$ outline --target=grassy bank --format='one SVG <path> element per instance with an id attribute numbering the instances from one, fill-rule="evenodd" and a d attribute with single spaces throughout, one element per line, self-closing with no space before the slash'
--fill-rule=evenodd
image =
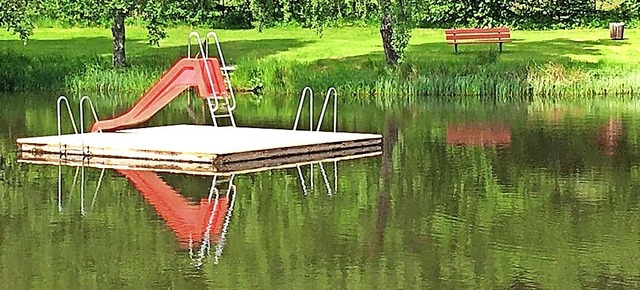
<path id="1" fill-rule="evenodd" d="M 608 40 L 608 30 L 513 31 L 513 42 L 505 45 L 503 53 L 497 52 L 497 45 L 468 45 L 460 47 L 460 53 L 454 55 L 452 47 L 445 44 L 442 30 L 415 30 L 408 49 L 406 61 L 398 68 L 390 69 L 385 66 L 378 28 L 328 28 L 320 38 L 313 31 L 293 28 L 267 29 L 262 33 L 252 30 L 218 30 L 227 62 L 239 66 L 232 78 L 236 86 L 247 88 L 262 83 L 267 94 L 297 95 L 305 84 L 320 88 L 333 86 L 359 100 L 385 102 L 426 98 L 458 98 L 462 96 L 499 99 L 508 99 L 525 97 L 554 98 L 601 95 L 605 96 L 628 96 L 640 93 L 640 30 L 626 29 L 625 41 Z M 186 54 L 186 36 L 191 29 L 184 27 L 168 29 L 169 37 L 161 42 L 160 48 L 146 46 L 146 30 L 141 27 L 128 27 L 127 53 L 131 66 L 125 72 L 110 68 L 111 39 L 109 30 L 96 28 L 39 28 L 26 46 L 7 32 L 0 33 L 0 90 L 14 90 L 59 89 L 86 94 L 121 92 L 139 93 L 145 89 L 176 59 Z"/>

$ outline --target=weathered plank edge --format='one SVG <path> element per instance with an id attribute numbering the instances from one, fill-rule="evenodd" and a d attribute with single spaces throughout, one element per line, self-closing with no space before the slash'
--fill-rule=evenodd
<path id="1" fill-rule="evenodd" d="M 267 167 L 275 167 L 284 166 L 288 164 L 311 163 L 334 158 L 353 156 L 376 152 L 382 154 L 382 145 L 374 145 L 372 146 L 368 146 L 353 148 L 337 151 L 327 151 L 315 152 L 307 154 L 287 155 L 276 158 L 259 159 L 249 160 L 241 162 L 234 162 L 219 164 L 215 165 L 219 172 L 224 172 L 248 170 L 252 168 Z"/>
<path id="2" fill-rule="evenodd" d="M 353 140 L 329 143 L 325 143 L 310 145 L 297 146 L 282 148 L 275 148 L 260 150 L 221 155 L 214 159 L 214 164 L 219 165 L 252 161 L 260 161 L 270 159 L 285 158 L 297 155 L 301 155 L 304 156 L 310 154 L 337 151 L 343 151 L 356 148 L 382 145 L 382 138 L 375 138 L 371 139 Z"/>
<path id="3" fill-rule="evenodd" d="M 175 173 L 181 173 L 197 175 L 222 175 L 239 174 L 263 171 L 277 169 L 288 168 L 320 162 L 328 162 L 348 160 L 381 155 L 382 151 L 375 148 L 369 148 L 373 151 L 349 155 L 328 157 L 324 159 L 317 159 L 325 156 L 320 154 L 311 159 L 307 159 L 302 161 L 298 160 L 294 163 L 279 162 L 272 161 L 271 164 L 253 162 L 244 166 L 229 166 L 219 169 L 212 164 L 198 163 L 176 162 L 169 163 L 163 160 L 147 160 L 124 158 L 119 159 L 104 157 L 87 157 L 80 155 L 68 155 L 63 158 L 58 154 L 41 154 L 35 155 L 28 152 L 18 152 L 18 162 L 22 163 L 46 165 L 60 165 L 77 167 L 84 166 L 95 168 L 124 169 L 144 170 L 151 171 Z M 294 162 L 292 159 L 286 162 Z M 259 165 L 265 165 L 260 168 Z"/>

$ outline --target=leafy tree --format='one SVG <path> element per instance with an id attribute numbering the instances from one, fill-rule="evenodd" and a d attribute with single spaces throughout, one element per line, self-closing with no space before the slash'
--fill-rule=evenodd
<path id="1" fill-rule="evenodd" d="M 139 17 L 147 22 L 148 36 L 150 45 L 158 45 L 160 39 L 166 37 L 166 33 L 163 30 L 172 2 L 168 0 L 70 0 L 48 0 L 52 2 L 47 5 L 55 5 L 60 11 L 58 18 L 73 24 L 81 23 L 90 24 L 100 24 L 110 18 L 113 43 L 113 55 L 112 62 L 115 67 L 121 68 L 126 66 L 126 60 L 125 45 L 126 39 L 125 18 L 134 16 Z"/>
<path id="2" fill-rule="evenodd" d="M 32 22 L 33 12 L 32 6 L 30 4 L 27 0 L 0 0 L 0 22 L 0 27 L 6 27 L 8 30 L 18 34 L 23 41 L 26 41 L 28 37 L 32 34 L 33 26 Z"/>
<path id="3" fill-rule="evenodd" d="M 279 1 L 273 0 L 250 0 L 251 11 L 254 20 L 253 25 L 261 31 L 265 26 L 272 25 L 279 21 L 285 22 L 296 21 L 321 33 L 327 22 L 334 20 L 339 20 L 345 17 L 366 17 L 373 1 L 369 0 L 338 1 L 324 0 L 307 0 L 297 1 L 283 0 Z M 377 0 L 377 7 L 381 25 L 380 30 L 387 63 L 391 65 L 399 64 L 402 60 L 409 41 L 412 28 L 415 27 L 417 17 L 420 13 L 421 1 L 415 0 Z"/>
<path id="4" fill-rule="evenodd" d="M 274 18 L 275 8 L 277 3 L 272 0 L 250 0 L 250 6 L 253 17 L 254 20 L 252 24 L 261 32 L 265 26 L 274 23 Z"/>
<path id="5" fill-rule="evenodd" d="M 415 18 L 418 13 L 420 6 L 419 1 L 411 0 L 378 0 L 380 16 L 380 31 L 387 64 L 392 65 L 396 65 L 400 63 L 404 56 L 404 52 L 408 44 L 411 35 L 411 31 L 415 26 Z"/>

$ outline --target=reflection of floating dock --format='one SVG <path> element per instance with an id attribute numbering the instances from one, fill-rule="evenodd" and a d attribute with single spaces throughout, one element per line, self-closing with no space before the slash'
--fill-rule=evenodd
<path id="1" fill-rule="evenodd" d="M 111 133 L 92 133 L 24 138 L 17 140 L 21 161 L 42 163 L 81 162 L 85 157 L 88 164 L 96 163 L 121 168 L 142 168 L 214 173 L 244 171 L 252 171 L 329 159 L 353 158 L 364 156 L 381 154 L 382 136 L 377 134 L 344 133 L 301 131 L 240 127 L 225 127 L 186 125 L 167 126 L 124 130 Z"/>

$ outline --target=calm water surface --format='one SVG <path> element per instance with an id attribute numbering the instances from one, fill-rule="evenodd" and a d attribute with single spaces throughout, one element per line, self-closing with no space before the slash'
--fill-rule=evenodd
<path id="1" fill-rule="evenodd" d="M 235 190 L 227 191 L 229 179 L 220 177 L 209 201 L 213 177 L 129 171 L 102 170 L 17 163 L 15 141 L 19 137 L 56 134 L 55 97 L 14 95 L 1 97 L 0 118 L 0 280 L 14 288 L 80 289 L 159 288 L 254 288 L 527 289 L 624 289 L 640 287 L 640 112 L 635 105 L 601 106 L 547 106 L 532 104 L 486 105 L 471 108 L 458 104 L 429 104 L 382 110 L 370 105 L 340 104 L 340 130 L 384 133 L 384 155 L 337 163 L 337 182 L 333 163 L 323 164 L 326 180 L 318 165 L 301 167 L 303 182 L 296 168 L 237 175 L 231 180 Z M 264 99 L 258 105 L 248 102 L 240 105 L 236 118 L 241 125 L 290 128 L 298 101 Z M 182 105 L 174 105 L 152 120 L 150 124 L 199 123 L 198 113 L 192 121 Z M 113 114 L 113 105 L 97 103 L 102 117 Z"/>

